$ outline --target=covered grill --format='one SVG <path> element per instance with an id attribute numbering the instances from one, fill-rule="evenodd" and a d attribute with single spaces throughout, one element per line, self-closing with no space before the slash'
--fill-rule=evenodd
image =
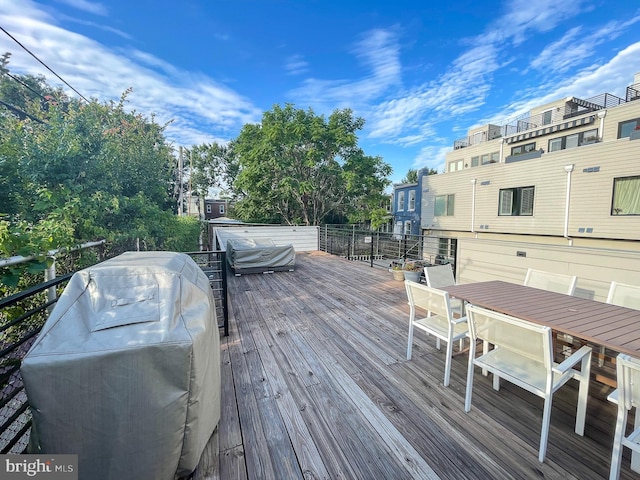
<path id="1" fill-rule="evenodd" d="M 176 476 L 186 476 L 194 470 L 206 445 L 220 418 L 220 346 L 214 301 L 207 277 L 188 255 L 168 252 L 129 252 L 74 274 L 51 314 L 38 338 L 24 359 L 21 370 L 33 417 L 31 453 L 79 454 L 79 478 L 104 479 L 172 479 Z"/>

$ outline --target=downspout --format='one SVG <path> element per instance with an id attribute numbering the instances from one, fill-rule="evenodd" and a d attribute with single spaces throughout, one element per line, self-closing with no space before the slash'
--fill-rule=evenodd
<path id="1" fill-rule="evenodd" d="M 601 143 L 603 141 L 604 131 L 604 119 L 606 116 L 607 112 L 606 110 L 602 110 L 597 113 L 597 115 L 600 120 L 600 125 L 598 135 L 598 139 Z"/>
<path id="2" fill-rule="evenodd" d="M 569 226 L 569 214 L 570 204 L 571 182 L 571 175 L 574 169 L 574 164 L 565 166 L 564 168 L 567 173 L 566 199 L 565 206 L 564 234 L 563 235 L 568 241 L 569 239 L 569 244 L 572 245 L 572 240 L 569 236 L 568 232 Z"/>
<path id="3" fill-rule="evenodd" d="M 499 163 L 503 163 L 504 161 L 504 144 L 505 140 L 506 139 L 502 138 L 500 140 L 500 150 L 499 159 Z"/>
<path id="4" fill-rule="evenodd" d="M 471 233 L 475 233 L 475 214 L 476 192 L 476 187 L 477 179 L 473 179 L 471 180 L 472 188 L 472 199 L 471 220 Z"/>

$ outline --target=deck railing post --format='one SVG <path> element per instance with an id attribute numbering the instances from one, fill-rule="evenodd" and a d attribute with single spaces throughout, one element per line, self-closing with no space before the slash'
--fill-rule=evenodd
<path id="1" fill-rule="evenodd" d="M 48 257 L 52 262 L 50 266 L 45 269 L 44 274 L 44 278 L 45 282 L 56 278 L 56 261 L 54 256 L 50 256 L 52 257 Z M 56 290 L 56 286 L 52 286 L 47 289 L 47 296 L 48 302 L 52 303 L 56 300 L 57 294 Z M 49 313 L 53 307 L 52 304 L 48 309 Z"/>

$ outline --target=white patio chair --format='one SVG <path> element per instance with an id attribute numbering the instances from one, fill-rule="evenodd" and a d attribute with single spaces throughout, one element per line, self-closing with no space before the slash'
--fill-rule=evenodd
<path id="1" fill-rule="evenodd" d="M 573 295 L 578 277 L 568 275 L 542 271 L 529 268 L 525 278 L 524 285 L 545 290 L 569 295 Z"/>
<path id="2" fill-rule="evenodd" d="M 451 361 L 453 350 L 453 342 L 463 338 L 467 335 L 467 326 L 466 317 L 454 318 L 451 308 L 449 296 L 447 292 L 414 282 L 405 281 L 405 285 L 410 309 L 410 316 L 407 352 L 407 360 L 411 359 L 412 352 L 413 330 L 417 328 L 436 337 L 436 347 L 440 349 L 441 341 L 445 341 L 447 345 L 444 381 L 444 386 L 448 386 L 450 381 Z M 426 312 L 426 316 L 418 317 L 417 313 L 418 309 Z"/>
<path id="3" fill-rule="evenodd" d="M 456 284 L 453 272 L 453 266 L 450 264 L 439 265 L 425 266 L 424 269 L 425 279 L 428 286 L 439 289 L 442 287 L 451 286 Z M 453 315 L 461 317 L 464 316 L 464 303 L 462 300 L 454 298 L 450 300 Z M 462 351 L 464 344 L 464 338 L 460 338 L 460 348 Z"/>
<path id="4" fill-rule="evenodd" d="M 617 359 L 617 389 L 609 395 L 608 399 L 618 405 L 618 409 L 613 444 L 609 480 L 615 480 L 619 478 L 622 460 L 623 446 L 632 449 L 631 470 L 640 471 L 640 461 L 637 455 L 640 451 L 640 416 L 637 408 L 640 403 L 640 359 L 634 358 L 625 354 L 618 354 Z M 635 421 L 633 431 L 627 435 L 626 433 L 628 413 L 631 408 L 636 408 L 635 415 Z"/>
<path id="5" fill-rule="evenodd" d="M 456 284 L 456 280 L 453 276 L 453 266 L 449 263 L 445 265 L 432 265 L 428 267 L 424 267 L 424 277 L 427 282 L 427 286 L 435 288 L 449 287 Z M 458 298 L 449 299 L 451 302 L 451 306 L 454 314 L 459 314 L 462 318 L 464 315 L 464 302 Z"/>
<path id="6" fill-rule="evenodd" d="M 631 308 L 636 310 L 640 310 L 640 286 L 619 283 L 612 280 L 606 301 L 606 303 Z M 597 364 L 601 367 L 604 363 L 605 348 L 600 346 L 600 352 L 602 354 Z"/>
<path id="7" fill-rule="evenodd" d="M 478 366 L 494 374 L 493 381 L 493 389 L 498 390 L 501 377 L 543 398 L 544 402 L 541 436 L 538 460 L 544 462 L 548 439 L 553 393 L 573 378 L 580 381 L 577 408 L 575 432 L 582 436 L 584 432 L 592 349 L 585 345 L 560 364 L 553 363 L 552 332 L 550 327 L 536 324 L 472 305 L 468 305 L 467 310 L 470 339 L 471 337 L 465 401 L 465 411 L 469 412 L 471 408 L 474 366 Z M 478 339 L 491 343 L 496 347 L 476 358 L 476 343 Z M 580 371 L 573 368 L 580 362 Z"/>
<path id="8" fill-rule="evenodd" d="M 634 309 L 636 310 L 640 310 L 640 286 L 619 283 L 615 281 L 611 283 L 606 302 L 607 303 Z"/>

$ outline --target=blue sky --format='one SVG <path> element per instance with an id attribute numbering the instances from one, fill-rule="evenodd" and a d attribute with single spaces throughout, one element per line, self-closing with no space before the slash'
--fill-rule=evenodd
<path id="1" fill-rule="evenodd" d="M 0 25 L 85 96 L 102 100 L 118 99 L 130 86 L 129 107 L 162 123 L 172 120 L 165 134 L 176 147 L 234 139 L 245 123 L 260 121 L 263 112 L 285 102 L 328 116 L 335 108 L 350 108 L 367 122 L 359 137 L 361 146 L 367 155 L 378 155 L 393 166 L 392 180 L 397 183 L 410 168 L 444 168 L 444 155 L 470 127 L 491 122 L 501 123 L 547 101 L 572 95 L 587 98 L 606 92 L 621 96 L 640 68 L 640 3 L 636 0 L 544 0 L 474 1 L 282 0 L 180 0 L 103 0 L 0 0 Z M 7 36 L 0 31 L 0 52 L 11 51 L 10 68 L 16 73 L 43 74 L 51 85 L 62 84 Z"/>

